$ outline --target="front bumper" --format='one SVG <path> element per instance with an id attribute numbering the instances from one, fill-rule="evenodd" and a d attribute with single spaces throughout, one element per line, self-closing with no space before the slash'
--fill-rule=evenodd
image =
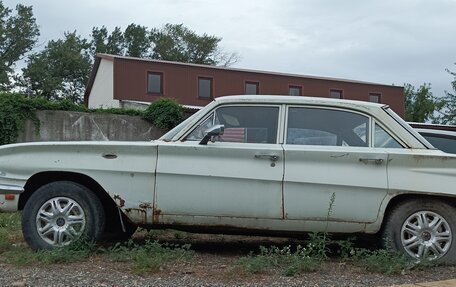
<path id="1" fill-rule="evenodd" d="M 18 210 L 19 195 L 24 192 L 24 188 L 21 186 L 16 185 L 0 184 L 0 212 L 14 212 Z"/>

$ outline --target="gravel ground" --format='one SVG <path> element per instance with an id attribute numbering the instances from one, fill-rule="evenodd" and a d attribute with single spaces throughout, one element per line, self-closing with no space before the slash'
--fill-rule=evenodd
<path id="1" fill-rule="evenodd" d="M 299 286 L 389 286 L 395 284 L 411 283 L 442 280 L 453 278 L 456 270 L 454 267 L 437 267 L 425 272 L 421 271 L 417 274 L 412 273 L 404 275 L 389 276 L 378 274 L 368 273 L 352 267 L 333 262 L 328 262 L 322 270 L 314 273 L 307 273 L 292 277 L 285 277 L 277 275 L 252 275 L 232 270 L 225 264 L 226 258 L 208 258 L 204 256 L 195 256 L 196 265 L 188 266 L 172 266 L 158 273 L 140 276 L 128 271 L 128 265 L 109 263 L 97 259 L 82 263 L 62 265 L 23 267 L 16 267 L 4 265 L 0 265 L 1 270 L 0 277 L 1 286 Z"/>
<path id="2" fill-rule="evenodd" d="M 135 274 L 130 263 L 111 262 L 105 255 L 94 255 L 85 261 L 78 263 L 19 267 L 6 264 L 0 264 L 0 286 L 150 286 L 295 286 L 390 286 L 394 284 L 412 283 L 452 279 L 456 277 L 456 267 L 452 266 L 431 267 L 423 270 L 413 270 L 401 275 L 386 275 L 368 272 L 352 265 L 338 260 L 326 261 L 320 271 L 300 274 L 293 277 L 281 276 L 278 271 L 271 274 L 249 274 L 238 267 L 237 262 L 240 257 L 246 255 L 249 250 L 256 250 L 259 245 L 274 245 L 295 244 L 287 239 L 279 239 L 231 236 L 203 235 L 192 236 L 184 239 L 163 238 L 159 239 L 172 243 L 190 243 L 195 251 L 194 257 L 188 262 L 182 262 L 171 265 L 156 273 L 139 275 Z"/>

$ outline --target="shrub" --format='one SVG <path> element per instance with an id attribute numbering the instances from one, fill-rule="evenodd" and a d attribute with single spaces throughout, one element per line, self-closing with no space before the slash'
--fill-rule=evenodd
<path id="1" fill-rule="evenodd" d="M 178 104 L 176 100 L 172 99 L 165 98 L 161 98 L 151 104 L 144 112 L 143 118 L 155 125 L 157 127 L 164 130 L 169 130 L 175 126 L 182 121 L 183 117 L 183 107 Z"/>
<path id="2" fill-rule="evenodd" d="M 11 93 L 0 93 L 0 145 L 12 143 L 16 142 L 19 132 L 24 128 L 25 120 L 29 119 L 33 121 L 37 130 L 39 127 L 39 122 L 35 114 L 35 109 L 33 105 L 31 105 L 27 98 L 23 95 Z"/>

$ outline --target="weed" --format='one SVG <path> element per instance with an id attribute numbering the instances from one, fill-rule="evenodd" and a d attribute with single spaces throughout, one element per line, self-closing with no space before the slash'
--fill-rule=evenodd
<path id="1" fill-rule="evenodd" d="M 257 255 L 251 254 L 249 256 L 240 258 L 239 265 L 245 270 L 250 273 L 261 273 L 273 268 L 278 268 L 282 269 L 282 275 L 287 276 L 293 276 L 298 273 L 303 272 L 310 272 L 318 270 L 321 266 L 322 258 L 310 256 L 311 252 L 307 249 L 301 246 L 297 246 L 296 250 L 293 252 L 290 246 L 288 246 L 281 248 L 274 246 L 267 248 L 260 245 L 260 254 Z"/>
<path id="2" fill-rule="evenodd" d="M 264 272 L 267 268 L 276 267 L 274 265 L 267 256 L 260 255 L 256 256 L 255 256 L 252 251 L 249 256 L 240 258 L 239 261 L 239 265 L 246 271 L 253 274 L 260 273 Z"/>
<path id="3" fill-rule="evenodd" d="M 309 241 L 306 246 L 307 250 L 309 256 L 322 259 L 327 259 L 328 257 L 329 250 L 328 246 L 330 241 L 328 234 L 325 232 L 315 232 L 309 234 Z"/>
<path id="4" fill-rule="evenodd" d="M 354 264 L 363 268 L 368 271 L 386 274 L 399 274 L 406 270 L 413 268 L 414 264 L 410 258 L 406 255 L 389 249 L 381 249 L 372 251 L 364 249 L 356 249 L 353 258 L 353 262 Z"/>
<path id="5" fill-rule="evenodd" d="M 117 244 L 106 251 L 112 260 L 119 262 L 126 262 L 133 261 L 134 265 L 134 271 L 141 274 L 151 272 L 157 272 L 167 264 L 171 262 L 185 260 L 189 259 L 193 255 L 193 251 L 190 250 L 190 245 L 182 245 L 182 246 L 170 244 L 161 244 L 156 241 L 146 240 L 145 245 L 139 245 L 130 240 L 124 244 Z"/>
<path id="6" fill-rule="evenodd" d="M 338 247 L 337 253 L 342 260 L 346 260 L 352 257 L 355 253 L 354 244 L 355 238 L 353 237 L 342 240 L 335 241 L 335 242 Z"/>
<path id="7" fill-rule="evenodd" d="M 57 248 L 52 250 L 42 250 L 37 252 L 37 260 L 45 264 L 50 264 L 65 263 L 82 261 L 89 257 L 89 256 L 97 251 L 97 248 L 94 242 L 81 237 L 70 244 L 61 248 Z"/>

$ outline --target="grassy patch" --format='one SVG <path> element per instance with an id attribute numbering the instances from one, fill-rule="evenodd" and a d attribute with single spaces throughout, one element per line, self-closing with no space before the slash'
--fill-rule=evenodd
<path id="1" fill-rule="evenodd" d="M 98 250 L 94 243 L 86 240 L 80 239 L 67 246 L 50 250 L 41 250 L 36 252 L 25 246 L 14 246 L 2 254 L 2 258 L 6 263 L 15 265 L 24 266 L 35 264 L 47 264 L 45 265 L 53 264 L 77 262 L 83 261 Z"/>
<path id="2" fill-rule="evenodd" d="M 36 253 L 37 252 L 35 252 L 29 248 L 23 247 L 15 246 L 10 248 L 6 251 L 2 253 L 0 258 L 2 262 L 18 266 L 26 266 L 31 265 L 37 262 Z"/>
<path id="3" fill-rule="evenodd" d="M 187 260 L 193 256 L 193 251 L 190 250 L 190 245 L 185 245 L 181 246 L 168 244 L 162 244 L 156 241 L 146 240 L 144 244 L 139 245 L 131 241 L 124 244 L 118 244 L 106 250 L 107 255 L 114 261 L 119 262 L 133 262 L 133 268 L 136 273 L 143 273 L 156 272 L 160 270 L 170 263 L 178 261 Z"/>
<path id="4" fill-rule="evenodd" d="M 148 239 L 142 244 L 134 243 L 132 240 L 124 244 L 119 243 L 111 247 L 106 248 L 98 247 L 91 241 L 80 239 L 65 247 L 48 250 L 33 251 L 24 242 L 21 231 L 20 213 L 0 213 L 0 262 L 20 266 L 24 266 L 36 264 L 55 264 L 77 262 L 83 261 L 94 254 L 101 253 L 115 261 L 122 262 L 133 263 L 134 271 L 138 273 L 155 272 L 161 269 L 167 264 L 173 262 L 190 258 L 193 254 L 189 245 L 180 246 L 167 244 L 161 244 L 156 241 Z M 179 233 L 178 237 L 186 235 Z M 151 238 L 156 234 L 149 234 Z"/>
<path id="5" fill-rule="evenodd" d="M 23 242 L 21 230 L 20 213 L 0 213 L 0 253 L 4 252 L 10 249 L 15 245 Z"/>

